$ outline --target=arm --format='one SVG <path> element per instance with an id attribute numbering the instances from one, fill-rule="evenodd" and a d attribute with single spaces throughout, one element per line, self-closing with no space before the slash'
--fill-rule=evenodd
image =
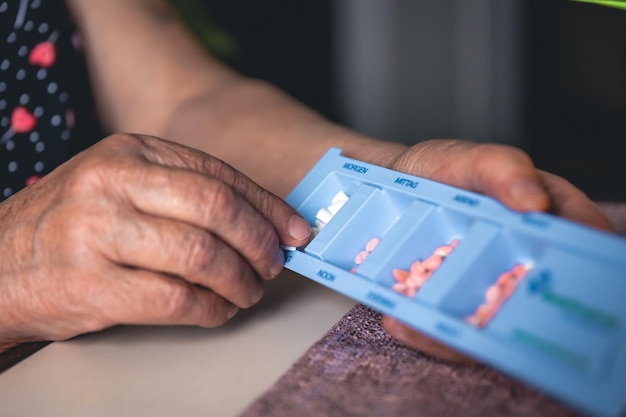
<path id="1" fill-rule="evenodd" d="M 610 228 L 609 223 L 582 193 L 560 179 L 536 171 L 529 157 L 515 148 L 495 145 L 481 145 L 465 141 L 431 141 L 409 148 L 404 145 L 372 139 L 332 123 L 267 83 L 243 77 L 215 60 L 205 51 L 180 23 L 171 7 L 164 0 L 110 0 L 102 3 L 85 0 L 66 0 L 86 40 L 86 48 L 96 92 L 106 125 L 113 131 L 139 132 L 167 138 L 198 149 L 225 160 L 261 185 L 284 197 L 330 146 L 339 147 L 349 157 L 445 182 L 496 197 L 511 208 L 519 210 L 547 210 L 552 207 L 559 214 L 603 228 Z"/>
<path id="2" fill-rule="evenodd" d="M 610 223 L 585 195 L 563 179 L 536 170 L 527 154 L 513 148 L 499 145 L 483 145 L 465 141 L 438 140 L 426 142 L 410 147 L 369 138 L 331 123 L 267 83 L 242 77 L 210 57 L 177 20 L 168 4 L 160 0 L 111 0 L 104 2 L 91 2 L 87 0 L 67 0 L 86 40 L 88 58 L 99 104 L 108 127 L 115 131 L 135 131 L 164 137 L 206 152 L 225 160 L 274 193 L 284 197 L 330 146 L 339 147 L 349 157 L 444 182 L 495 197 L 511 208 L 524 211 L 551 210 L 560 215 L 601 228 L 610 229 Z M 391 334 L 406 344 L 449 359 L 458 360 L 463 358 L 388 317 L 383 324 Z"/>
<path id="3" fill-rule="evenodd" d="M 40 180 L 0 204 L 0 351 L 20 342 L 35 340 L 58 340 L 120 324 L 190 324 L 209 327 L 221 324 L 234 315 L 237 310 L 256 304 L 263 292 L 263 282 L 276 276 L 283 267 L 284 259 L 279 243 L 298 246 L 306 242 L 309 232 L 307 223 L 279 198 L 263 189 L 223 162 L 196 150 L 153 137 L 117 134 L 105 139 L 68 161 Z"/>
<path id="4" fill-rule="evenodd" d="M 210 57 L 180 23 L 167 3 L 159 0 L 112 0 L 105 2 L 70 0 L 71 9 L 85 37 L 87 54 L 99 102 L 107 127 L 113 131 L 141 132 L 177 141 L 204 151 L 225 160 L 274 192 L 284 196 L 330 146 L 338 146 L 353 157 L 384 165 L 407 147 L 368 139 L 329 122 L 267 83 L 242 77 Z M 255 152 L 241 152 L 242 149 L 255 149 Z M 281 170 L 272 169 L 281 165 Z"/>

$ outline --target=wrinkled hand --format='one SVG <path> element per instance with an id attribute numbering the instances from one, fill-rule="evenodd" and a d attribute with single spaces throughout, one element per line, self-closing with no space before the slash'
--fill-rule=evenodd
<path id="1" fill-rule="evenodd" d="M 283 253 L 278 244 L 297 246 L 307 242 L 309 225 L 288 205 L 221 161 L 198 151 L 152 137 L 115 134 L 75 157 L 44 178 L 0 204 L 0 350 L 14 343 L 30 340 L 58 340 L 120 324 L 184 324 L 208 327 L 220 325 L 242 308 L 255 304 L 263 294 L 263 280 L 275 277 L 283 267 Z"/>
<path id="2" fill-rule="evenodd" d="M 611 224 L 596 206 L 588 199 L 584 193 L 562 178 L 536 169 L 528 156 L 522 151 L 515 148 L 502 145 L 480 144 L 468 141 L 448 140 L 432 140 L 415 145 L 392 162 L 390 168 L 477 192 L 493 197 L 512 209 L 520 211 L 547 211 L 600 229 L 611 230 Z M 383 317 L 383 325 L 387 331 L 399 341 L 409 346 L 450 361 L 461 362 L 471 361 L 466 357 L 419 333 L 407 326 L 389 317 Z"/>

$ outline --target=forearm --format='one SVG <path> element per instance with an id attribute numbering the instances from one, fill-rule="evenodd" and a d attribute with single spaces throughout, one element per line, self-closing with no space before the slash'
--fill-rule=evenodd
<path id="1" fill-rule="evenodd" d="M 206 52 L 174 17 L 169 6 L 159 0 L 112 0 L 105 2 L 91 2 L 83 0 L 67 0 L 85 36 L 89 61 L 100 107 L 109 128 L 115 131 L 134 131 L 167 138 L 202 150 L 225 160 L 280 196 L 286 194 L 323 153 L 330 146 L 342 147 L 347 155 L 375 163 L 385 164 L 406 148 L 369 139 L 331 123 L 272 86 L 240 76 L 210 57 Z"/>
<path id="2" fill-rule="evenodd" d="M 82 35 L 92 81 L 102 118 L 106 128 L 116 131 L 138 130 L 144 133 L 158 134 L 162 131 L 174 108 L 194 95 L 210 91 L 233 79 L 236 75 L 204 54 L 199 52 L 200 48 L 179 23 L 167 2 L 159 0 L 111 0 L 94 2 L 87 0 L 65 0 Z"/>
<path id="3" fill-rule="evenodd" d="M 406 147 L 369 138 L 330 122 L 276 88 L 261 81 L 246 80 L 231 84 L 227 88 L 182 105 L 172 119 L 165 137 L 187 142 L 190 146 L 202 149 L 227 161 L 267 188 L 280 195 L 285 195 L 313 165 L 327 149 L 334 146 L 342 148 L 345 154 L 361 160 L 387 166 Z"/>

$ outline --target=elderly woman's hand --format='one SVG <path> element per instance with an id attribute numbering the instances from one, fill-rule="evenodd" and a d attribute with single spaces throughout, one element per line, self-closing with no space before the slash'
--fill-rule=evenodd
<path id="1" fill-rule="evenodd" d="M 454 140 L 433 140 L 417 144 L 396 158 L 392 163 L 390 168 L 477 192 L 493 197 L 512 209 L 520 211 L 549 211 L 557 215 L 604 230 L 611 230 L 611 224 L 598 208 L 588 199 L 584 193 L 562 178 L 536 169 L 528 155 L 518 149 L 504 145 L 480 144 L 468 141 Z M 465 356 L 419 333 L 398 321 L 389 317 L 383 317 L 383 325 L 388 332 L 398 340 L 407 345 L 444 359 L 460 362 L 470 361 Z"/>
<path id="2" fill-rule="evenodd" d="M 184 324 L 210 327 L 222 324 L 241 308 L 253 306 L 263 295 L 263 280 L 275 277 L 283 267 L 283 253 L 279 245 L 301 246 L 309 238 L 309 226 L 290 206 L 223 162 L 201 152 L 152 137 L 129 135 L 113 135 L 78 155 L 39 181 L 0 204 L 0 349 L 27 340 L 58 340 L 120 324 Z"/>

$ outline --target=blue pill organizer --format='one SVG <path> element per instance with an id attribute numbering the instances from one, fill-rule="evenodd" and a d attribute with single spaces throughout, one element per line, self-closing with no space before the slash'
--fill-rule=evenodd
<path id="1" fill-rule="evenodd" d="M 315 237 L 303 248 L 286 248 L 287 268 L 395 318 L 443 343 L 538 389 L 585 413 L 601 416 L 620 416 L 626 405 L 626 239 L 544 213 L 519 213 L 486 196 L 344 157 L 339 149 L 332 147 L 285 199 L 307 219 L 316 231 Z M 406 285 L 399 280 L 443 248 L 447 246 L 449 254 L 436 260 L 441 264 L 428 274 L 414 294 L 398 291 Z M 497 309 L 482 308 L 493 286 L 490 296 L 499 295 Z M 475 321 L 480 308 L 490 313 Z M 373 238 L 377 243 L 373 249 L 365 247 Z M 515 267 L 524 272 L 517 275 L 511 273 Z"/>

